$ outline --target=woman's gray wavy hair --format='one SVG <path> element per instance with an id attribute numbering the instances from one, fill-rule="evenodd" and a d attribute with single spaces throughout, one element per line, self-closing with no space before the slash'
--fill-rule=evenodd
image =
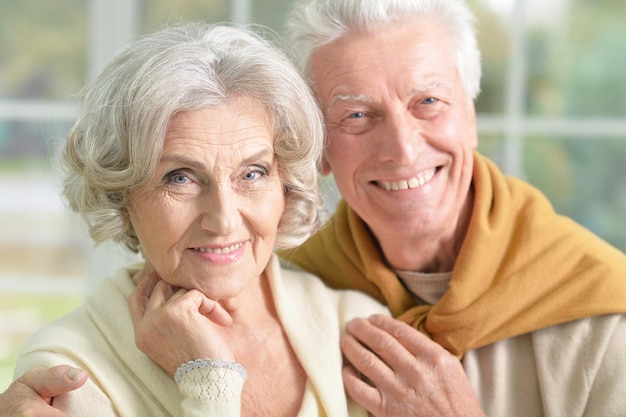
<path id="1" fill-rule="evenodd" d="M 480 52 L 477 43 L 474 24 L 474 15 L 463 0 L 297 0 L 287 20 L 285 35 L 304 71 L 308 74 L 311 55 L 318 49 L 352 32 L 361 31 L 375 31 L 381 26 L 393 23 L 402 23 L 419 24 L 423 22 L 440 22 L 449 35 L 449 40 L 455 51 L 455 60 L 469 100 L 476 99 L 480 91 L 481 65 Z"/>
<path id="2" fill-rule="evenodd" d="M 320 226 L 322 201 L 317 182 L 318 166 L 322 150 L 324 130 L 320 112 L 308 88 L 290 59 L 267 38 L 250 29 L 195 23 L 188 23 L 167 28 L 139 39 L 117 55 L 98 77 L 87 85 L 81 94 L 81 114 L 73 127 L 63 150 L 61 162 L 66 172 L 63 193 L 71 208 L 83 217 L 93 240 L 97 244 L 109 239 L 122 243 L 136 253 L 141 245 L 132 229 L 127 210 L 129 191 L 145 184 L 154 173 L 161 154 L 165 134 L 171 119 L 177 112 L 219 106 L 236 97 L 254 98 L 268 111 L 275 131 L 274 148 L 286 197 L 286 207 L 279 225 L 276 246 L 282 248 L 297 246 Z"/>

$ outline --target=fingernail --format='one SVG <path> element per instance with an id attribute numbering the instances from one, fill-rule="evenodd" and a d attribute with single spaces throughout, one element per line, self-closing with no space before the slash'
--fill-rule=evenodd
<path id="1" fill-rule="evenodd" d="M 81 369 L 75 368 L 71 368 L 66 374 L 66 375 L 71 381 L 75 380 L 82 371 Z"/>

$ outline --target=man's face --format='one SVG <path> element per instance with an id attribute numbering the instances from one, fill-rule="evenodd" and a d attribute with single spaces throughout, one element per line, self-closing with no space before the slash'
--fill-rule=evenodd
<path id="1" fill-rule="evenodd" d="M 324 174 L 332 172 L 340 192 L 348 203 L 369 226 L 385 250 L 387 243 L 405 239 L 439 239 L 453 234 L 467 196 L 471 181 L 473 162 L 473 150 L 477 145 L 474 107 L 466 95 L 452 55 L 452 50 L 440 28 L 434 23 L 417 26 L 388 26 L 373 33 L 358 33 L 347 36 L 321 48 L 311 58 L 311 74 L 327 125 L 328 141 L 324 156 Z"/>

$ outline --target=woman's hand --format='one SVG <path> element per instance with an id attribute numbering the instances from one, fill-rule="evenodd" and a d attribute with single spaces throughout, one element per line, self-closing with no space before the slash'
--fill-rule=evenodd
<path id="1" fill-rule="evenodd" d="M 170 286 L 153 271 L 145 275 L 129 298 L 129 308 L 135 331 L 135 340 L 137 347 L 161 366 L 172 378 L 179 366 L 191 360 L 207 358 L 235 361 L 233 354 L 218 332 L 218 326 L 229 326 L 233 319 L 218 302 L 210 299 L 197 290 L 187 290 Z"/>

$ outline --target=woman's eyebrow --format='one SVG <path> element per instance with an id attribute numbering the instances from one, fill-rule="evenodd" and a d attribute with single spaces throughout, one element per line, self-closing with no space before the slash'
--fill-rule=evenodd
<path id="1" fill-rule="evenodd" d="M 201 170 L 207 167 L 204 163 L 198 160 L 188 158 L 182 155 L 173 154 L 163 156 L 160 161 L 174 163 L 184 166 Z M 273 158 L 274 153 L 271 149 L 265 148 L 247 157 L 242 160 L 243 164 L 251 163 L 260 159 L 265 158 Z"/>
<path id="2" fill-rule="evenodd" d="M 268 158 L 273 159 L 274 155 L 274 153 L 272 149 L 266 148 L 249 156 L 243 159 L 243 164 L 252 163 L 259 160 L 260 159 Z"/>
<path id="3" fill-rule="evenodd" d="M 159 160 L 162 162 L 173 162 L 181 165 L 199 169 L 203 169 L 206 168 L 206 165 L 200 161 L 188 158 L 184 156 L 180 155 L 165 155 Z"/>

